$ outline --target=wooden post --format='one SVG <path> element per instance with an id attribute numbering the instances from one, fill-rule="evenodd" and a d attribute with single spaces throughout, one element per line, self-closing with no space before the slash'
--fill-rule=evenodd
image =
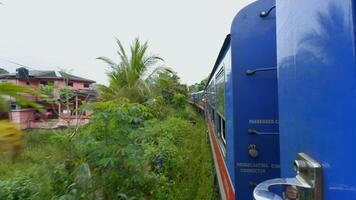
<path id="1" fill-rule="evenodd" d="M 75 110 L 76 114 L 75 112 L 76 118 L 76 123 L 78 123 L 78 96 L 76 96 L 76 101 L 75 99 L 76 103 L 75 101 L 75 106 L 76 112 Z"/>
<path id="2" fill-rule="evenodd" d="M 61 104 L 59 102 L 58 107 L 58 119 L 61 119 Z"/>

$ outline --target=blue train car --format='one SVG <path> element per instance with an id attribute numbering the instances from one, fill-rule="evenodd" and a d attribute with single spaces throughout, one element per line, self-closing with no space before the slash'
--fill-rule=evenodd
<path id="1" fill-rule="evenodd" d="M 205 108 L 205 101 L 204 97 L 205 93 L 204 91 L 199 91 L 197 92 L 191 93 L 190 96 L 190 103 L 197 107 L 198 108 L 202 110 L 206 109 Z"/>
<path id="2" fill-rule="evenodd" d="M 259 0 L 242 9 L 236 16 L 231 27 L 231 33 L 227 36 L 208 80 L 208 84 L 205 91 L 205 110 L 209 133 L 221 198 L 231 200 L 235 199 L 244 200 L 252 199 L 253 188 L 260 182 L 270 178 L 280 177 L 279 153 L 277 76 L 276 63 L 276 14 L 268 11 L 276 4 L 273 0 Z"/>
<path id="3" fill-rule="evenodd" d="M 254 195 L 257 200 L 282 199 L 283 197 L 267 190 L 274 185 L 288 185 L 296 190 L 296 195 L 299 200 L 356 200 L 356 162 L 355 158 L 356 146 L 355 136 L 356 130 L 356 89 L 355 44 L 356 4 L 353 0 L 277 0 L 277 13 L 278 75 L 279 93 L 281 174 L 282 178 L 265 181 L 256 187 Z"/>

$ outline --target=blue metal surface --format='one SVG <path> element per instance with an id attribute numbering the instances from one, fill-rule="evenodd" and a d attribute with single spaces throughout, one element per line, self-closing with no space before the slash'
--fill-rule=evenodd
<path id="1" fill-rule="evenodd" d="M 324 174 L 324 200 L 347 200 L 356 199 L 356 180 L 355 176 L 356 162 L 355 157 L 356 147 L 355 143 L 356 123 L 356 93 L 355 46 L 355 26 L 353 1 L 349 0 L 277 0 L 277 30 L 278 60 L 280 126 L 281 155 L 282 177 L 290 177 L 295 176 L 292 166 L 292 162 L 298 152 L 305 152 L 322 163 Z"/>
<path id="2" fill-rule="evenodd" d="M 226 162 L 235 187 L 235 198 L 241 200 L 247 200 L 252 199 L 253 188 L 254 184 L 272 178 L 280 177 L 279 160 L 279 136 L 275 134 L 248 134 L 248 129 L 253 129 L 260 133 L 278 133 L 278 107 L 277 84 L 277 71 L 273 69 L 269 70 L 258 70 L 267 68 L 276 67 L 276 19 L 275 10 L 271 10 L 268 16 L 264 17 L 260 16 L 261 11 L 267 11 L 276 4 L 273 0 L 261 0 L 253 3 L 240 11 L 234 19 L 231 29 L 231 45 L 232 65 L 231 69 L 226 69 L 226 94 L 227 148 L 227 157 Z M 256 145 L 258 152 L 258 158 L 250 158 L 248 151 L 248 145 Z M 254 74 L 250 75 L 245 74 L 249 70 L 257 70 Z"/>

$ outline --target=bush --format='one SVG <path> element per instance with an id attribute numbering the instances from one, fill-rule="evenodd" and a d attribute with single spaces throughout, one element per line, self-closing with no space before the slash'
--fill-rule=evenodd
<path id="1" fill-rule="evenodd" d="M 160 178 L 157 184 L 153 189 L 150 197 L 153 199 L 212 199 L 213 195 L 213 179 L 211 173 L 211 155 L 209 147 L 206 142 L 205 135 L 205 126 L 203 120 L 195 115 L 195 118 L 200 123 L 193 124 L 183 118 L 170 117 L 163 121 L 159 121 L 155 120 L 147 122 L 141 132 L 144 136 L 146 145 L 145 149 L 146 157 L 151 160 L 152 167 Z M 191 111 L 190 108 L 187 112 Z"/>
<path id="2" fill-rule="evenodd" d="M 163 119 L 167 117 L 171 110 L 169 108 L 166 104 L 164 98 L 161 96 L 157 96 L 157 97 L 145 103 L 145 104 L 149 110 L 150 114 L 151 112 L 155 118 Z"/>
<path id="3" fill-rule="evenodd" d="M 6 181 L 0 181 L 0 199 L 13 200 L 21 200 L 34 199 L 34 198 L 39 191 L 39 188 L 32 182 L 32 178 L 27 176 L 18 176 L 20 177 L 15 177 L 14 179 Z"/>
<path id="4" fill-rule="evenodd" d="M 187 101 L 185 100 L 187 100 L 185 95 L 179 93 L 175 93 L 173 97 L 173 101 L 172 101 L 174 106 L 176 107 L 174 108 L 180 109 L 185 108 L 185 107 L 187 103 Z"/>
<path id="5" fill-rule="evenodd" d="M 211 159 L 210 150 L 205 138 L 205 127 L 203 119 L 194 113 L 190 107 L 183 106 L 183 96 L 177 93 L 175 104 L 180 109 L 175 109 L 166 105 L 160 96 L 153 104 L 141 105 L 123 100 L 92 104 L 94 113 L 89 124 L 81 128 L 71 141 L 67 138 L 71 130 L 55 131 L 41 131 L 35 130 L 28 133 L 25 138 L 26 147 L 20 159 L 21 163 L 12 164 L 2 158 L 4 162 L 0 162 L 0 178 L 7 181 L 0 181 L 0 199 L 29 199 L 33 200 L 48 199 L 72 200 L 77 199 L 97 199 L 110 200 L 137 199 L 212 199 L 213 189 L 213 181 L 211 175 Z M 161 110 L 168 109 L 159 116 L 151 113 L 154 109 Z M 70 150 L 72 157 L 66 156 Z M 168 115 L 174 112 L 172 116 Z"/>

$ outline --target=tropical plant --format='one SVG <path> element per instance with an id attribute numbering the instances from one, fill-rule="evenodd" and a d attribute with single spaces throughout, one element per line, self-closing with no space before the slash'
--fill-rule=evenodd
<path id="1" fill-rule="evenodd" d="M 40 105 L 37 104 L 32 101 L 27 99 L 23 94 L 36 95 L 35 91 L 25 86 L 18 85 L 11 83 L 0 83 L 0 113 L 2 114 L 8 112 L 9 106 L 8 99 L 7 101 L 6 96 L 9 96 L 15 99 L 17 104 L 23 106 L 31 106 L 37 109 L 41 109 Z M 22 132 L 18 130 L 17 125 L 11 122 L 7 119 L 4 120 L 0 120 L 0 151 L 6 151 L 12 148 L 12 155 L 13 161 L 18 156 L 21 150 L 22 146 L 21 137 L 22 139 Z M 2 118 L 5 116 L 1 116 Z"/>
<path id="2" fill-rule="evenodd" d="M 41 106 L 35 103 L 24 96 L 23 94 L 27 94 L 36 96 L 38 94 L 34 90 L 28 87 L 14 84 L 12 83 L 6 82 L 4 83 L 0 83 L 0 112 L 7 112 L 9 107 L 8 106 L 8 102 L 5 98 L 5 96 L 9 96 L 15 99 L 17 104 L 21 106 L 31 106 L 37 109 L 41 109 Z"/>
<path id="3" fill-rule="evenodd" d="M 181 94 L 185 96 L 187 96 L 187 86 L 183 84 L 180 83 L 180 79 L 176 72 L 172 71 L 161 71 L 151 78 L 151 83 L 153 92 L 157 95 L 158 95 L 162 96 L 166 104 L 171 104 L 173 103 L 173 99 L 175 94 Z"/>
<path id="4" fill-rule="evenodd" d="M 142 44 L 138 38 L 136 38 L 130 48 L 130 55 L 127 54 L 120 40 L 116 39 L 119 49 L 117 52 L 120 60 L 120 62 L 116 63 L 108 57 L 100 57 L 97 59 L 104 61 L 111 67 L 107 74 L 109 78 L 109 86 L 102 85 L 98 86 L 100 97 L 104 100 L 111 100 L 125 97 L 129 99 L 133 102 L 144 102 L 151 95 L 151 89 L 148 80 L 155 74 L 161 71 L 168 71 L 168 68 L 161 66 L 157 66 L 159 62 L 163 62 L 163 59 L 155 55 L 148 55 L 147 51 L 148 47 L 148 43 L 146 42 Z"/>

